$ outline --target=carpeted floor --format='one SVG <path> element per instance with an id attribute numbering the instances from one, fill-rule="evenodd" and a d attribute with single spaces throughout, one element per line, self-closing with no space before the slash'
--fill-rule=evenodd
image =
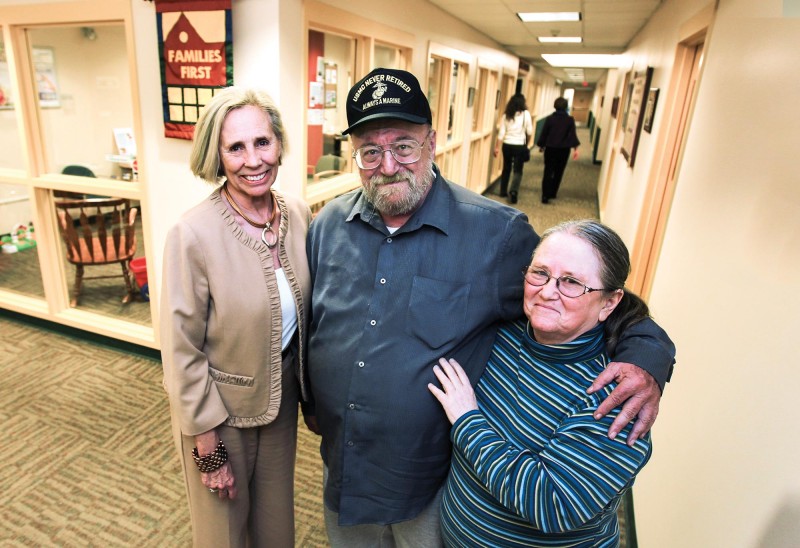
<path id="1" fill-rule="evenodd" d="M 0 547 L 85 547 L 185 547 L 191 545 L 190 525 L 179 468 L 170 434 L 167 403 L 161 384 L 160 362 L 49 331 L 0 315 L 0 416 L 4 431 L 0 484 L 3 488 L 3 502 L 0 508 Z M 596 185 L 599 168 L 590 161 L 588 131 L 578 130 L 586 157 L 569 163 L 558 199 L 547 205 L 540 204 L 541 154 L 534 152 L 525 169 L 518 208 L 526 212 L 538 233 L 563 219 L 597 217 Z M 296 477 L 296 545 L 303 547 L 327 546 L 321 511 L 321 463 L 318 452 L 318 439 L 300 423 Z M 504 202 L 490 190 L 486 195 Z"/>
<path id="2" fill-rule="evenodd" d="M 541 183 L 544 167 L 543 154 L 536 148 L 531 149 L 531 161 L 525 164 L 523 171 L 523 177 L 518 198 L 518 203 L 513 206 L 526 213 L 533 227 L 540 234 L 546 229 L 564 220 L 590 218 L 599 219 L 597 188 L 600 166 L 592 163 L 590 150 L 589 131 L 585 128 L 578 128 L 578 136 L 582 144 L 578 160 L 574 161 L 570 158 L 556 199 L 546 204 L 541 204 Z M 488 197 L 507 204 L 507 199 L 499 196 L 499 182 L 495 182 L 484 194 Z"/>
<path id="3" fill-rule="evenodd" d="M 191 547 L 191 533 L 180 470 L 170 432 L 166 398 L 161 385 L 161 362 L 47 331 L 0 315 L 0 412 L 4 432 L 0 481 L 4 493 L 0 513 L 0 546 L 73 547 Z M 327 546 L 321 515 L 321 468 L 315 435 L 300 427 L 296 482 L 297 547 Z"/>
<path id="4" fill-rule="evenodd" d="M 89 266 L 85 267 L 85 277 L 77 308 L 117 318 L 141 325 L 151 325 L 151 313 L 149 303 L 137 292 L 129 303 L 121 302 L 127 293 L 119 264 Z M 0 253 L 0 288 L 27 296 L 44 299 L 45 295 L 41 274 L 41 270 L 36 248 L 30 248 L 11 254 Z M 141 215 L 136 220 L 136 239 L 137 245 L 136 258 L 145 257 L 145 251 L 141 223 Z M 67 277 L 66 283 L 71 296 L 73 290 L 75 271 L 75 266 L 67 262 L 64 257 L 64 266 Z M 91 276 L 112 276 L 107 278 L 95 279 L 87 279 Z M 63 243 L 59 242 L 64 256 Z M 131 283 L 135 279 L 131 271 Z"/>

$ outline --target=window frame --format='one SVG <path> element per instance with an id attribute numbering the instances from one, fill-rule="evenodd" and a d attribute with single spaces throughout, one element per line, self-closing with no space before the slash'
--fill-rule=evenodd
<path id="1" fill-rule="evenodd" d="M 71 282 L 62 257 L 54 205 L 53 191 L 59 191 L 112 196 L 139 201 L 142 206 L 145 250 L 150 248 L 146 179 L 142 176 L 133 182 L 100 177 L 89 179 L 47 172 L 47 147 L 36 90 L 36 76 L 29 54 L 28 30 L 51 27 L 122 25 L 125 36 L 126 60 L 129 74 L 132 126 L 135 135 L 143 136 L 131 4 L 125 0 L 83 0 L 79 1 L 0 6 L 0 18 L 12 89 L 25 168 L 11 169 L 0 166 L 0 182 L 27 188 L 31 202 L 31 214 L 36 230 L 38 256 L 45 293 L 45 300 L 15 293 L 0 288 L 0 306 L 16 312 L 42 318 L 147 347 L 156 348 L 157 313 L 155 303 L 150 301 L 151 325 L 146 326 L 69 306 Z M 136 158 L 141 168 L 144 161 L 141 143 Z"/>

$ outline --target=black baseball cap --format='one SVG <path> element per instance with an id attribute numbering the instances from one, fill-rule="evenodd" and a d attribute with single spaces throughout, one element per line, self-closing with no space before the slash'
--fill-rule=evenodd
<path id="1" fill-rule="evenodd" d="M 349 127 L 341 133 L 346 135 L 363 124 L 376 119 L 398 119 L 417 124 L 431 124 L 432 118 L 430 107 L 417 79 L 414 75 L 406 71 L 386 68 L 376 68 L 352 87 L 348 93 L 346 110 Z"/>

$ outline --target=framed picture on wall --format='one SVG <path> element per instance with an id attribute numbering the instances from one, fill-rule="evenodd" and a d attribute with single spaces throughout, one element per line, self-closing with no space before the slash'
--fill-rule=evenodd
<path id="1" fill-rule="evenodd" d="M 645 94 L 652 80 L 653 68 L 648 66 L 645 71 L 634 73 L 628 84 L 623 115 L 623 127 L 624 133 L 621 151 L 631 168 L 634 164 L 645 110 Z"/>
<path id="2" fill-rule="evenodd" d="M 648 95 L 644 113 L 643 130 L 649 133 L 651 133 L 654 115 L 659 93 L 659 88 L 650 88 Z"/>
<path id="3" fill-rule="evenodd" d="M 612 99 L 611 114 L 612 118 L 617 118 L 619 108 L 620 98 L 617 96 Z"/>

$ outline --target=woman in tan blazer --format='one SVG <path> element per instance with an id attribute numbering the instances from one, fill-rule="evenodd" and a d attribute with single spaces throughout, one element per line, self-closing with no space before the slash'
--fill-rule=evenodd
<path id="1" fill-rule="evenodd" d="M 272 190 L 286 143 L 281 117 L 271 98 L 261 91 L 233 87 L 220 91 L 205 108 L 197 124 L 189 165 L 195 175 L 218 187 L 202 202 L 186 213 L 168 234 L 164 256 L 161 337 L 165 387 L 169 396 L 174 437 L 183 468 L 191 515 L 195 546 L 232 547 L 294 547 L 293 485 L 298 401 L 307 393 L 304 381 L 305 346 L 310 283 L 304 243 L 311 216 L 308 206 L 299 199 Z"/>

